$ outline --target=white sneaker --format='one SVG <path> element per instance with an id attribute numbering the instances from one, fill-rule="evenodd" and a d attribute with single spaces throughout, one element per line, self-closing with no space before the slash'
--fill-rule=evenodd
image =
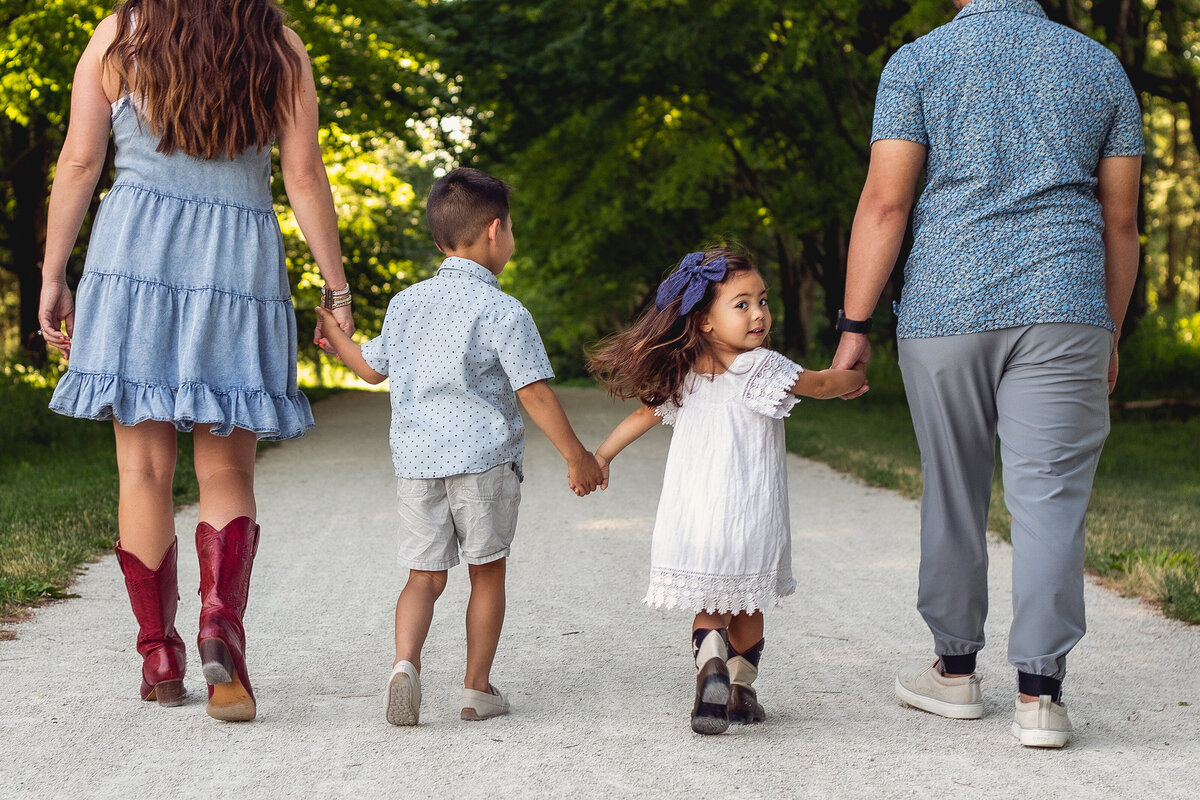
<path id="1" fill-rule="evenodd" d="M 976 674 L 960 677 L 945 677 L 938 669 L 939 662 L 935 661 L 931 666 L 926 662 L 909 665 L 898 672 L 895 681 L 895 691 L 900 700 L 913 707 L 951 719 L 977 719 L 983 716 L 983 705 L 981 691 L 981 678 Z"/>
<path id="2" fill-rule="evenodd" d="M 1073 728 L 1064 705 L 1052 701 L 1050 695 L 1041 695 L 1037 701 L 1024 702 L 1018 697 L 1015 703 L 1015 715 L 1011 731 L 1024 747 L 1062 748 L 1068 741 Z"/>
<path id="3" fill-rule="evenodd" d="M 412 663 L 402 659 L 395 666 L 384 693 L 384 701 L 386 718 L 389 723 L 399 726 L 414 726 L 418 724 L 421 693 L 419 673 Z"/>
<path id="4" fill-rule="evenodd" d="M 460 714 L 460 719 L 468 721 L 477 721 L 500 715 L 506 715 L 509 711 L 509 703 L 503 694 L 493 685 L 489 685 L 490 692 L 484 692 L 467 688 L 462 689 L 462 706 Z"/>

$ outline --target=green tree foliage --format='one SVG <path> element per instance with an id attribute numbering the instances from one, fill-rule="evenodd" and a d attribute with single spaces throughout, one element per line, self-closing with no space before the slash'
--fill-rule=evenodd
<path id="1" fill-rule="evenodd" d="M 349 0 L 345 2 L 294 0 L 282 4 L 310 51 L 321 105 L 322 141 L 337 204 L 343 249 L 357 296 L 360 328 L 377 331 L 388 296 L 426 273 L 437 254 L 421 232 L 420 212 L 432 172 L 448 163 L 447 136 L 415 121 L 445 101 L 444 81 L 423 54 L 404 50 L 401 41 L 420 42 L 421 21 L 412 17 L 418 6 L 393 0 Z M 0 263 L 7 279 L 0 282 L 0 306 L 8 335 L 2 353 L 11 353 L 18 343 L 36 364 L 45 358 L 42 342 L 35 335 L 46 205 L 54 164 L 64 137 L 73 69 L 96 25 L 112 4 L 61 0 L 0 0 L 0 21 L 7 32 L 0 42 L 0 93 L 6 113 L 0 123 Z M 302 332 L 300 339 L 312 359 L 317 351 L 307 344 L 320 279 L 284 200 L 282 182 L 275 182 Z M 71 281 L 79 277 L 91 214 L 70 267 Z"/>
<path id="2" fill-rule="evenodd" d="M 106 14 L 105 4 L 75 0 L 3 0 L 0 4 L 0 26 L 5 32 L 0 41 L 0 101 L 6 111 L 0 121 L 0 248 L 0 264 L 13 280 L 10 303 L 19 307 L 15 325 L 7 324 L 8 338 L 21 343 L 38 362 L 44 358 L 44 344 L 32 333 L 37 330 L 36 314 L 40 283 L 39 265 L 43 248 L 48 176 L 63 139 L 69 106 L 69 92 L 75 65 L 97 23 Z"/>
<path id="3" fill-rule="evenodd" d="M 432 6 L 431 16 L 441 30 L 435 54 L 462 77 L 462 110 L 472 125 L 475 162 L 514 181 L 520 258 L 515 284 L 541 322 L 559 366 L 579 365 L 580 345 L 621 324 L 649 299 L 649 291 L 679 256 L 713 238 L 734 237 L 747 245 L 770 275 L 783 306 L 783 347 L 803 352 L 809 344 L 815 300 L 823 293 L 826 313 L 840 300 L 846 235 L 865 169 L 874 87 L 885 56 L 898 42 L 897 29 L 929 21 L 934 3 L 838 0 L 783 4 L 761 0 L 726 0 L 698 5 L 672 0 L 546 0 L 534 3 L 499 4 L 467 1 Z"/>
<path id="4" fill-rule="evenodd" d="M 461 86 L 462 103 L 452 111 L 469 119 L 474 147 L 467 158 L 517 183 L 518 265 L 512 284 L 542 322 L 559 366 L 579 366 L 581 346 L 623 323 L 649 300 L 649 291 L 679 255 L 717 236 L 745 241 L 765 268 L 782 305 L 782 347 L 801 354 L 831 318 L 840 302 L 848 232 L 865 171 L 874 94 L 882 66 L 899 45 L 949 21 L 955 12 L 949 0 L 820 0 L 810 2 L 722 1 L 701 4 L 672 0 L 543 0 L 519 4 L 460 0 L 429 6 L 427 17 L 437 28 L 433 53 Z M 1194 148 L 1192 109 L 1200 110 L 1195 48 L 1200 0 L 1046 0 L 1049 16 L 1104 42 L 1120 56 L 1145 104 L 1169 103 L 1187 120 L 1174 128 L 1183 148 Z M 1175 239 L 1175 282 L 1190 280 L 1194 248 L 1181 232 Z M 1149 198 L 1146 227 L 1152 228 L 1174 212 L 1165 202 Z M 1159 287 L 1144 284 L 1135 303 L 1135 320 Z M 1152 259 L 1167 245 L 1151 238 Z M 1168 170 L 1194 169 L 1181 157 Z M 892 285 L 880 304 L 885 311 L 897 287 Z"/>

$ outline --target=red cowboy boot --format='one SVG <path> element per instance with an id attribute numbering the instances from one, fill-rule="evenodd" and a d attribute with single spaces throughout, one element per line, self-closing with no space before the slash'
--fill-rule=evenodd
<path id="1" fill-rule="evenodd" d="M 114 548 L 125 581 L 133 612 L 139 624 L 137 651 L 143 656 L 141 694 L 142 700 L 156 700 L 162 706 L 181 706 L 185 692 L 183 682 L 186 660 L 186 649 L 174 626 L 178 600 L 177 569 L 177 540 L 173 540 L 157 569 L 151 570 L 138 558 L 122 548 L 119 541 Z"/>
<path id="2" fill-rule="evenodd" d="M 247 721 L 255 718 L 256 706 L 245 663 L 245 635 L 242 620 L 246 607 L 253 560 L 259 539 L 259 527 L 249 517 L 243 516 L 231 521 L 220 531 L 201 521 L 196 529 L 196 544 L 201 573 L 200 588 L 202 607 L 200 615 L 198 644 L 209 695 L 207 713 L 214 718 L 229 721 Z"/>

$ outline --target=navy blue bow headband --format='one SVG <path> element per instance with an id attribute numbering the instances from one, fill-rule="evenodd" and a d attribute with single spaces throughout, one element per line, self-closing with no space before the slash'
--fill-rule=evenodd
<path id="1" fill-rule="evenodd" d="M 727 269 L 724 257 L 719 257 L 707 264 L 701 264 L 705 255 L 703 252 L 694 252 L 686 255 L 681 262 L 680 267 L 659 286 L 656 296 L 656 307 L 659 311 L 663 310 L 677 297 L 682 296 L 679 315 L 683 316 L 689 313 L 702 299 L 709 283 L 724 280 Z"/>

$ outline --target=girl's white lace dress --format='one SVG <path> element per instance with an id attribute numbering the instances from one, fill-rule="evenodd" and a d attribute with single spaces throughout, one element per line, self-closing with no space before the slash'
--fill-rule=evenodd
<path id="1" fill-rule="evenodd" d="M 740 354 L 725 373 L 714 375 L 688 374 L 679 406 L 669 400 L 654 411 L 674 428 L 653 535 L 650 585 L 644 602 L 652 606 L 718 613 L 750 612 L 778 605 L 778 598 L 794 592 L 783 420 L 798 401 L 789 391 L 802 368 L 778 353 L 760 348 Z"/>

